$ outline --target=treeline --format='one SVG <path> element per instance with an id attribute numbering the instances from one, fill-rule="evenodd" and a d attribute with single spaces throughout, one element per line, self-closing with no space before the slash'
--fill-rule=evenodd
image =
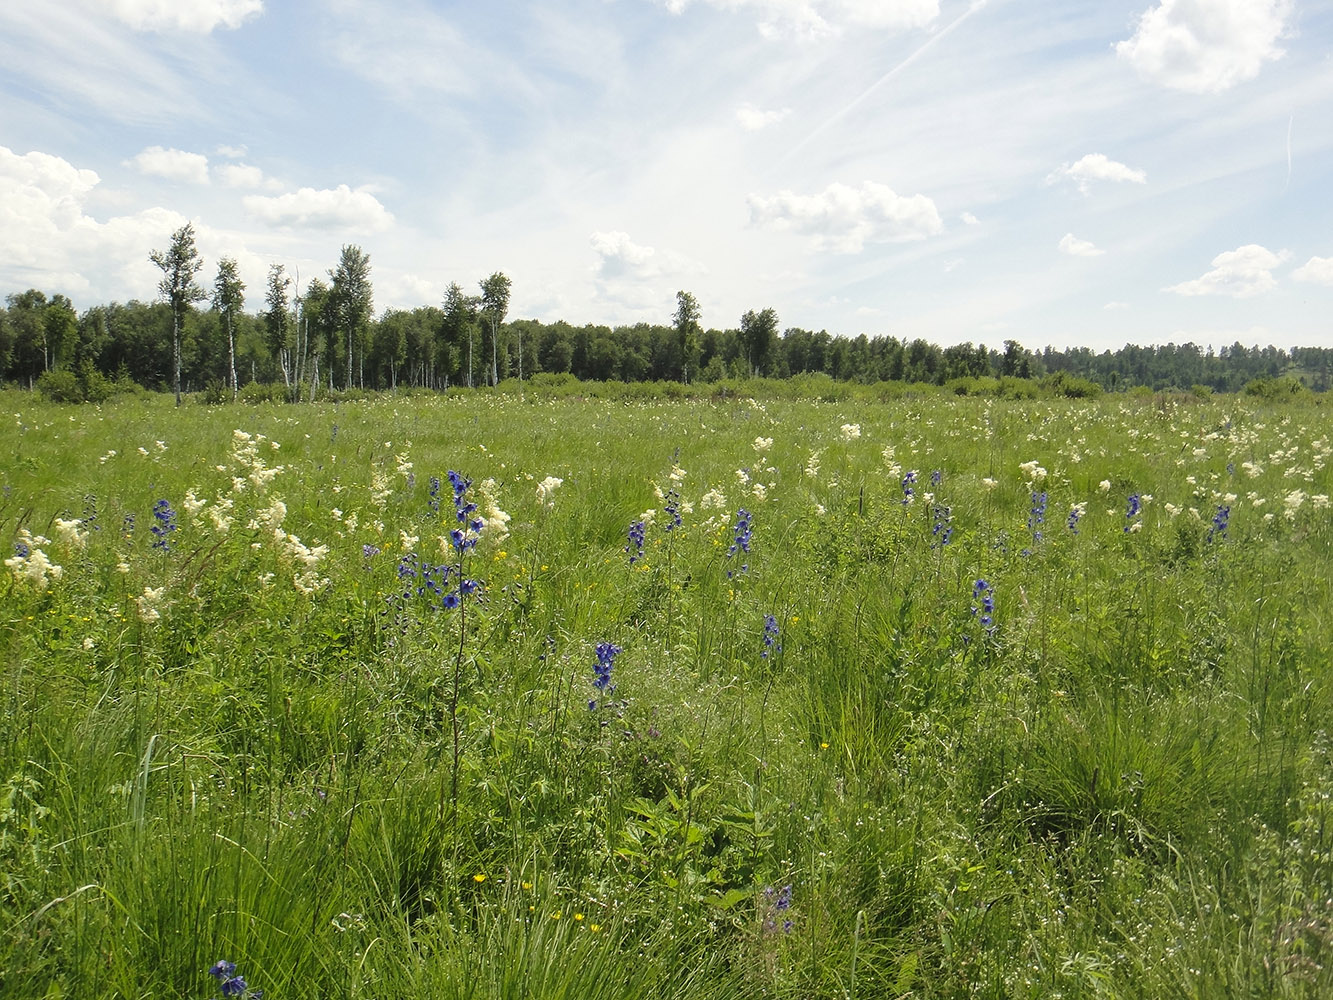
<path id="1" fill-rule="evenodd" d="M 438 306 L 373 313 L 369 257 L 356 247 L 344 247 L 338 268 L 298 289 L 283 265 L 270 268 L 262 311 L 243 311 L 244 292 L 229 261 L 222 261 L 212 293 L 195 286 L 186 300 L 163 284 L 163 301 L 98 304 L 79 313 L 68 297 L 33 289 L 9 295 L 0 316 L 0 377 L 5 383 L 44 388 L 53 396 L 97 398 L 130 384 L 156 390 L 173 387 L 177 345 L 183 389 L 229 399 L 250 383 L 282 386 L 280 393 L 295 401 L 328 391 L 477 386 L 542 373 L 569 373 L 581 380 L 705 382 L 759 376 L 782 379 L 803 373 L 823 373 L 838 381 L 924 383 L 985 392 L 998 379 L 1043 379 L 1069 396 L 1136 387 L 1237 391 L 1256 381 L 1288 379 L 1289 384 L 1324 392 L 1333 376 L 1333 348 L 1246 347 L 1238 343 L 1215 350 L 1190 343 L 1095 352 L 1085 348 L 1033 352 L 1010 339 L 999 352 L 969 342 L 943 348 L 918 338 L 843 336 L 791 327 L 781 331 L 773 309 L 747 312 L 735 328 L 703 328 L 695 297 L 679 292 L 676 313 L 668 323 L 619 326 L 507 319 L 510 280 L 494 273 L 472 294 L 451 283 Z"/>

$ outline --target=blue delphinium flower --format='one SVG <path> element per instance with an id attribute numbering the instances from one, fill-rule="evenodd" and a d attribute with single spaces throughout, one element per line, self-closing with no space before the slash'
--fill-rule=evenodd
<path id="1" fill-rule="evenodd" d="M 933 506 L 934 522 L 932 529 L 932 547 L 938 547 L 942 548 L 948 545 L 952 536 L 951 507 L 943 505 Z"/>
<path id="2" fill-rule="evenodd" d="M 85 501 L 81 523 L 84 528 L 95 531 L 101 531 L 101 525 L 97 523 L 98 519 L 97 499 L 95 495 L 90 493 L 85 495 L 84 499 Z"/>
<path id="3" fill-rule="evenodd" d="M 980 625 L 989 633 L 994 632 L 994 613 L 995 609 L 994 594 L 994 588 L 986 580 L 978 578 L 973 584 L 973 599 L 974 603 L 971 608 L 972 615 L 977 618 Z"/>
<path id="4" fill-rule="evenodd" d="M 1083 515 L 1082 507 L 1074 506 L 1071 509 L 1067 519 L 1067 527 L 1070 532 L 1074 534 L 1079 534 L 1078 525 L 1080 520 Z"/>
<path id="5" fill-rule="evenodd" d="M 608 696 L 615 691 L 615 685 L 612 681 L 612 671 L 615 658 L 622 652 L 622 648 L 609 642 L 601 642 L 596 645 L 595 649 L 596 661 L 594 669 L 593 687 L 604 697 Z M 589 710 L 595 710 L 598 703 L 596 699 L 591 699 L 588 704 Z"/>
<path id="6" fill-rule="evenodd" d="M 1225 505 L 1219 505 L 1211 521 L 1211 525 L 1207 539 L 1210 543 L 1216 538 L 1225 538 L 1228 526 L 1230 507 Z"/>
<path id="7" fill-rule="evenodd" d="M 457 522 L 462 526 L 451 531 L 450 538 L 456 552 L 461 554 L 475 547 L 484 523 L 481 519 L 474 516 L 477 510 L 477 504 L 467 499 L 466 494 L 473 482 L 455 471 L 450 470 L 447 474 L 453 489 Z"/>
<path id="8" fill-rule="evenodd" d="M 771 654 L 781 653 L 782 647 L 779 641 L 780 635 L 780 628 L 776 616 L 767 613 L 764 620 L 763 639 L 763 648 L 760 653 L 761 658 L 769 658 Z"/>
<path id="9" fill-rule="evenodd" d="M 1034 544 L 1039 543 L 1043 537 L 1042 527 L 1047 507 L 1048 495 L 1045 491 L 1034 491 L 1031 495 L 1031 504 L 1030 513 L 1027 523 L 1028 527 L 1032 534 Z"/>
<path id="10" fill-rule="evenodd" d="M 156 522 L 150 530 L 155 537 L 152 548 L 159 548 L 165 551 L 170 551 L 169 535 L 177 530 L 176 514 L 166 499 L 160 499 L 154 503 L 153 516 Z"/>
<path id="11" fill-rule="evenodd" d="M 1127 511 L 1125 517 L 1128 522 L 1122 530 L 1126 533 L 1130 532 L 1133 528 L 1133 519 L 1139 515 L 1141 510 L 1141 500 L 1139 494 L 1130 494 L 1127 500 Z"/>
<path id="12" fill-rule="evenodd" d="M 666 522 L 663 527 L 665 531 L 670 532 L 682 525 L 680 493 L 673 487 L 665 494 L 663 510 L 666 515 Z"/>
<path id="13" fill-rule="evenodd" d="M 917 482 L 917 474 L 916 470 L 910 470 L 904 476 L 902 480 L 903 499 L 902 501 L 903 505 L 908 505 L 913 501 L 914 495 L 913 485 Z"/>
<path id="14" fill-rule="evenodd" d="M 623 551 L 629 554 L 629 562 L 631 566 L 643 557 L 646 532 L 645 521 L 640 520 L 630 523 L 627 535 L 628 542 Z"/>
<path id="15" fill-rule="evenodd" d="M 727 558 L 730 559 L 740 552 L 748 555 L 750 551 L 750 544 L 752 536 L 752 514 L 743 508 L 738 510 L 736 523 L 733 531 L 734 539 L 727 552 Z M 740 572 L 748 574 L 748 562 L 741 565 Z M 728 569 L 727 577 L 732 578 L 734 570 Z"/>
<path id="16" fill-rule="evenodd" d="M 14 545 L 15 555 L 20 558 L 25 559 L 30 556 L 31 550 L 29 545 L 22 541 L 17 541 Z"/>
<path id="17" fill-rule="evenodd" d="M 776 890 L 771 886 L 764 888 L 764 911 L 762 924 L 765 933 L 772 933 L 778 930 L 780 918 L 783 933 L 790 933 L 794 926 L 794 922 L 791 918 L 790 911 L 792 900 L 792 887 L 789 883 Z"/>
<path id="18" fill-rule="evenodd" d="M 429 492 L 428 507 L 430 512 L 430 516 L 438 516 L 441 504 L 439 495 L 441 486 L 441 481 L 438 476 L 432 475 L 429 480 Z"/>
<path id="19" fill-rule="evenodd" d="M 222 997 L 241 997 L 247 1000 L 262 1000 L 263 990 L 249 990 L 246 979 L 236 974 L 236 965 L 229 961 L 221 960 L 208 969 L 208 974 L 214 978 L 218 985 L 219 992 Z"/>
<path id="20" fill-rule="evenodd" d="M 942 470 L 937 470 L 932 471 L 931 478 L 931 482 L 933 486 L 939 486 L 942 481 Z"/>

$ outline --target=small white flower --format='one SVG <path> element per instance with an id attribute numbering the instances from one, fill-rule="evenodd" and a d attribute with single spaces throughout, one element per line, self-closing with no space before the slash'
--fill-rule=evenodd
<path id="1" fill-rule="evenodd" d="M 1109 492 L 1112 484 L 1109 480 L 1102 480 L 1098 487 L 1099 491 L 1104 493 Z"/>
<path id="2" fill-rule="evenodd" d="M 538 501 L 549 510 L 554 507 L 554 491 L 563 484 L 563 478 L 548 476 L 537 485 L 536 492 Z"/>
<path id="3" fill-rule="evenodd" d="M 848 423 L 841 426 L 840 430 L 841 436 L 843 441 L 848 442 L 857 439 L 861 436 L 861 428 L 859 424 L 854 424 Z"/>
<path id="4" fill-rule="evenodd" d="M 766 438 L 761 436 L 754 439 L 753 446 L 756 452 L 762 453 L 769 449 L 772 445 L 773 441 L 772 437 Z"/>

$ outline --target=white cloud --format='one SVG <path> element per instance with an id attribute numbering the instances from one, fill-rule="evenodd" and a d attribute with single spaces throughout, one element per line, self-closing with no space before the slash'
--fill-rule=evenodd
<path id="1" fill-rule="evenodd" d="M 108 13 L 131 28 L 143 31 L 178 31 L 206 34 L 219 27 L 236 29 L 246 20 L 263 12 L 263 0 L 97 0 L 91 3 L 84 0 L 87 5 Z"/>
<path id="2" fill-rule="evenodd" d="M 591 246 L 599 258 L 595 269 L 598 276 L 606 279 L 631 278 L 642 279 L 656 277 L 661 273 L 656 260 L 655 248 L 635 244 L 626 232 L 620 231 L 592 233 L 589 238 Z"/>
<path id="3" fill-rule="evenodd" d="M 1189 296 L 1220 294 L 1240 298 L 1250 297 L 1271 290 L 1277 283 L 1271 272 L 1287 258 L 1287 252 L 1274 253 L 1259 245 L 1251 244 L 1218 255 L 1211 261 L 1213 269 L 1199 278 L 1163 289 Z"/>
<path id="4" fill-rule="evenodd" d="M 748 131 L 757 131 L 782 121 L 791 114 L 791 108 L 768 110 L 759 109 L 746 103 L 736 110 L 736 118 L 742 128 Z"/>
<path id="5" fill-rule="evenodd" d="M 186 221 L 182 216 L 162 208 L 151 208 L 130 216 L 114 217 L 103 223 L 85 213 L 85 203 L 100 181 L 95 171 L 78 168 L 59 157 L 37 151 L 19 155 L 0 145 L 0 230 L 6 237 L 0 244 L 0 286 L 12 289 L 38 287 L 71 295 L 89 293 L 104 300 L 129 294 L 147 295 L 155 284 L 149 251 L 169 239 L 170 233 Z"/>
<path id="6" fill-rule="evenodd" d="M 1121 311 L 1126 310 L 1130 307 L 1128 303 L 1121 301 L 1109 301 L 1102 306 L 1103 310 L 1110 311 Z"/>
<path id="7" fill-rule="evenodd" d="M 1291 7 L 1290 0 L 1163 0 L 1141 16 L 1134 37 L 1116 44 L 1116 52 L 1146 78 L 1167 87 L 1197 93 L 1219 92 L 1257 76 L 1265 62 L 1277 59 L 1284 53 L 1275 43 L 1282 36 Z"/>
<path id="8" fill-rule="evenodd" d="M 832 184 L 820 194 L 802 195 L 786 190 L 768 198 L 752 193 L 748 199 L 752 223 L 786 229 L 813 237 L 813 249 L 843 253 L 859 253 L 866 242 L 901 242 L 922 239 L 940 232 L 943 226 L 934 202 L 925 195 L 901 196 L 885 185 L 867 181 L 858 188 L 839 183 Z"/>
<path id="9" fill-rule="evenodd" d="M 887 30 L 900 30 L 925 26 L 938 16 L 939 0 L 701 0 L 715 7 L 726 10 L 751 10 L 756 14 L 759 32 L 766 37 L 792 37 L 814 39 L 842 34 L 848 27 Z M 666 9 L 673 14 L 681 14 L 695 0 L 662 0 Z"/>
<path id="10" fill-rule="evenodd" d="M 318 190 L 308 187 L 274 197 L 251 195 L 243 198 L 243 205 L 253 216 L 270 225 L 282 227 L 301 227 L 376 231 L 388 229 L 393 224 L 393 217 L 368 189 L 363 187 L 353 190 L 344 184 L 332 189 Z"/>
<path id="11" fill-rule="evenodd" d="M 970 212 L 965 212 L 960 214 L 959 218 L 966 226 L 975 226 L 980 224 L 980 219 Z"/>
<path id="12" fill-rule="evenodd" d="M 1072 233 L 1068 233 L 1059 241 L 1058 248 L 1061 252 L 1073 256 L 1097 256 L 1103 254 L 1103 250 L 1098 248 L 1091 242 L 1076 238 Z"/>
<path id="13" fill-rule="evenodd" d="M 280 183 L 271 178 L 266 178 L 261 168 L 246 164 L 233 163 L 220 165 L 214 168 L 214 172 L 224 185 L 231 188 L 265 189 L 272 190 L 280 189 Z"/>
<path id="14" fill-rule="evenodd" d="M 1296 280 L 1318 284 L 1333 286 L 1333 257 L 1311 257 L 1309 261 L 1292 272 L 1292 277 Z"/>
<path id="15" fill-rule="evenodd" d="M 246 146 L 234 146 L 223 144 L 216 147 L 215 153 L 219 156 L 231 159 L 243 159 L 247 154 L 248 150 Z"/>
<path id="16" fill-rule="evenodd" d="M 1064 164 L 1045 179 L 1047 184 L 1054 184 L 1063 179 L 1069 179 L 1075 181 L 1080 191 L 1087 194 L 1091 182 L 1096 181 L 1129 182 L 1141 184 L 1146 183 L 1146 175 L 1144 171 L 1131 168 L 1100 153 L 1092 153 L 1084 156 L 1072 164 Z"/>
<path id="17" fill-rule="evenodd" d="M 637 244 L 623 231 L 590 233 L 589 242 L 598 259 L 593 268 L 597 293 L 600 298 L 620 304 L 636 311 L 660 311 L 662 303 L 675 291 L 660 287 L 658 280 L 699 273 L 705 269 L 684 255 L 668 250 L 659 252 L 656 248 Z"/>
<path id="18" fill-rule="evenodd" d="M 152 146 L 143 150 L 128 162 L 145 175 L 160 177 L 176 181 L 205 185 L 209 183 L 208 160 L 203 154 L 192 153 L 172 148 L 167 150 L 160 146 Z"/>

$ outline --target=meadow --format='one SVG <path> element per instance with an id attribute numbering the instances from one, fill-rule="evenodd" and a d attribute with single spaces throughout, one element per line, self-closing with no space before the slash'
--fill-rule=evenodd
<path id="1" fill-rule="evenodd" d="M 1108 395 L 1095 400 L 992 400 L 934 394 L 883 401 L 550 399 L 486 391 L 321 404 L 205 406 L 145 395 L 74 408 L 0 392 L 0 643 L 0 997 L 97 998 L 738 998 L 1312 998 L 1333 995 L 1333 830 L 1325 830 L 1332 784 L 1333 412 L 1318 399 Z"/>

